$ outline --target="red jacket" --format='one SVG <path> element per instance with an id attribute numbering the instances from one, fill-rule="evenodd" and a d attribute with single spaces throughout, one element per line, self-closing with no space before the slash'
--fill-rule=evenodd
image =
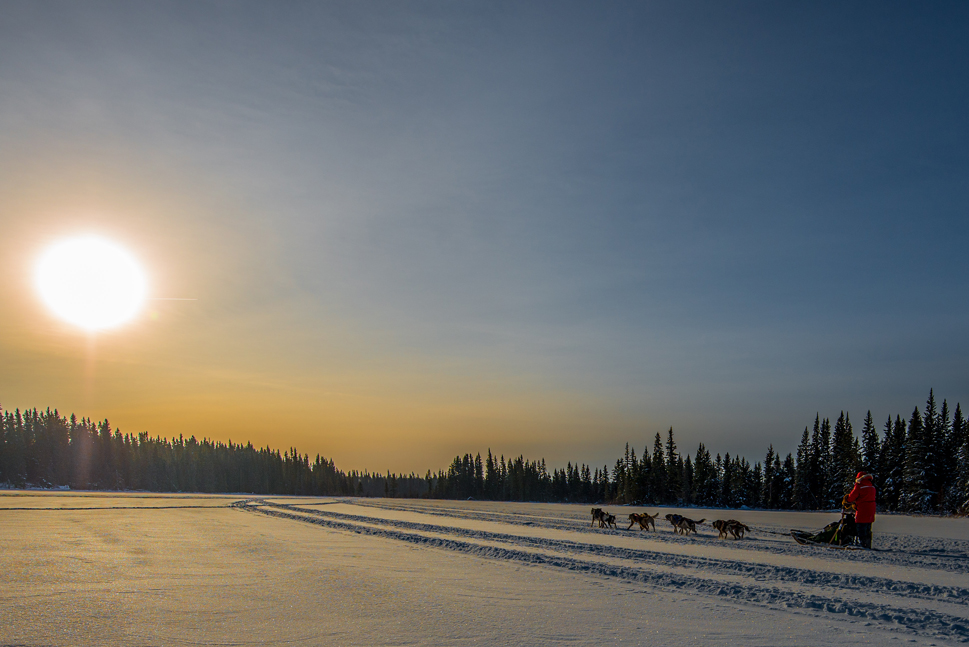
<path id="1" fill-rule="evenodd" d="M 856 523 L 873 523 L 876 509 L 876 491 L 870 475 L 859 472 L 856 478 L 854 487 L 851 492 L 847 495 L 846 501 L 856 503 L 856 512 L 855 519 Z"/>

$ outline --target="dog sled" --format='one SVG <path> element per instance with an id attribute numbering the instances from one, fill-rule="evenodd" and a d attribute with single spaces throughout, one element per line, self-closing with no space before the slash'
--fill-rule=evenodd
<path id="1" fill-rule="evenodd" d="M 789 533 L 799 545 L 811 545 L 842 549 L 860 549 L 855 519 L 855 504 L 843 502 L 843 506 L 840 519 L 827 525 L 821 530 L 814 533 L 807 531 L 792 529 Z"/>

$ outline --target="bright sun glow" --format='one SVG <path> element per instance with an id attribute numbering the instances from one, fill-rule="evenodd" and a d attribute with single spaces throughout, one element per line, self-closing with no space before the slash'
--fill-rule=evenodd
<path id="1" fill-rule="evenodd" d="M 36 286 L 44 303 L 58 316 L 71 323 L 91 331 L 117 327 L 133 318 L 143 306 L 147 292 L 147 279 L 143 270 L 131 254 L 111 241 L 94 235 L 65 240 L 54 244 L 41 255 L 36 270 Z"/>

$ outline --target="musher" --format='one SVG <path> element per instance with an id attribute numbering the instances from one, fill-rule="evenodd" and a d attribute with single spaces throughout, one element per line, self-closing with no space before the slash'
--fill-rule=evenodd
<path id="1" fill-rule="evenodd" d="M 855 519 L 857 535 L 862 546 L 867 549 L 872 549 L 872 524 L 874 520 L 876 507 L 876 490 L 872 483 L 872 476 L 863 471 L 857 473 L 854 487 L 844 499 L 850 503 L 855 503 L 856 507 Z"/>

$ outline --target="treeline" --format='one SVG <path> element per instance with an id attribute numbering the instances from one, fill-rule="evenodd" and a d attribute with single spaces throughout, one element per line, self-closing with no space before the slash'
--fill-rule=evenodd
<path id="1" fill-rule="evenodd" d="M 15 486 L 68 487 L 75 489 L 113 490 L 144 490 L 160 492 L 242 492 L 266 494 L 384 496 L 386 480 L 383 476 L 355 472 L 345 473 L 335 467 L 334 462 L 318 455 L 313 460 L 292 448 L 282 453 L 269 447 L 257 448 L 250 444 L 223 443 L 192 437 L 167 439 L 141 434 L 123 434 L 106 420 L 95 423 L 88 419 L 66 418 L 49 409 L 45 411 L 0 412 L 0 482 Z M 407 477 L 396 477 L 405 486 L 397 488 L 404 495 L 419 496 L 421 492 L 407 485 Z M 414 475 L 409 481 L 422 487 L 425 480 Z"/>
<path id="2" fill-rule="evenodd" d="M 907 420 L 900 415 L 888 418 L 880 434 L 869 410 L 859 438 L 855 433 L 849 415 L 843 411 L 835 423 L 816 417 L 812 431 L 805 427 L 796 455 L 781 456 L 769 445 L 764 461 L 752 464 L 744 457 L 717 454 L 714 458 L 702 442 L 693 456 L 679 453 L 671 427 L 664 438 L 657 432 L 651 452 L 647 446 L 640 457 L 627 444 L 624 455 L 616 461 L 612 469 L 569 464 L 565 469 L 547 471 L 544 461 L 494 459 L 489 452 L 484 462 L 479 455 L 456 457 L 447 471 L 427 476 L 429 496 L 440 498 L 466 498 L 658 505 L 811 510 L 835 508 L 852 486 L 858 470 L 873 473 L 881 510 L 934 513 L 966 512 L 969 507 L 969 430 L 958 403 L 952 415 L 945 400 L 939 409 L 931 389 L 923 412 L 917 406 Z"/>
<path id="3" fill-rule="evenodd" d="M 922 411 L 917 406 L 909 417 L 889 417 L 880 433 L 868 411 L 860 436 L 855 434 L 849 415 L 843 411 L 834 424 L 817 416 L 812 429 L 805 427 L 796 454 L 781 458 L 770 445 L 762 463 L 729 454 L 712 456 L 702 442 L 693 455 L 679 453 L 671 427 L 664 438 L 657 432 L 651 449 L 647 446 L 639 457 L 629 445 L 611 469 L 569 463 L 565 468 L 548 470 L 544 460 L 534 460 L 465 454 L 455 458 L 447 469 L 423 476 L 342 472 L 328 459 L 299 454 L 294 447 L 286 451 L 206 440 L 150 438 L 147 433 L 132 435 L 111 429 L 109 423 L 63 418 L 55 411 L 4 412 L 0 418 L 0 483 L 86 489 L 217 492 L 248 492 L 266 494 L 387 496 L 391 497 L 472 498 L 488 500 L 643 504 L 809 510 L 836 508 L 860 469 L 873 473 L 881 510 L 934 513 L 966 512 L 969 507 L 969 429 L 958 404 L 951 416 L 946 400 L 938 408 L 932 390 Z"/>

